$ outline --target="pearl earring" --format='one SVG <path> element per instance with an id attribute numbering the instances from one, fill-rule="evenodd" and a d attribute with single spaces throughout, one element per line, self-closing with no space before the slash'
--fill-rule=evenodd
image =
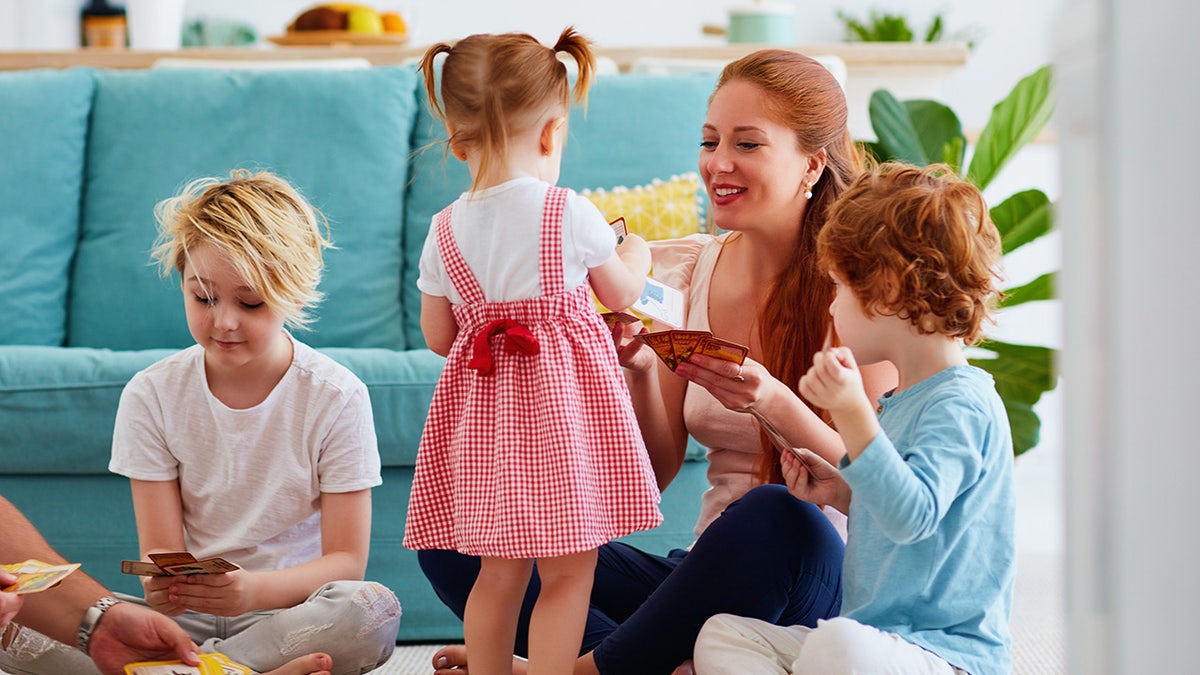
<path id="1" fill-rule="evenodd" d="M 806 200 L 810 200 L 812 198 L 813 194 L 810 186 L 806 184 L 803 184 L 804 192 L 804 196 Z"/>

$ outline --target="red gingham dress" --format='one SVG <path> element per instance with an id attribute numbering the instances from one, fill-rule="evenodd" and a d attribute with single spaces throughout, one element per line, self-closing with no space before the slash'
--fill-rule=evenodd
<path id="1" fill-rule="evenodd" d="M 435 391 L 419 448 L 403 543 L 406 548 L 455 550 L 470 555 L 509 558 L 536 558 L 579 553 L 635 531 L 654 528 L 663 521 L 657 506 L 660 497 L 609 332 L 591 302 L 587 283 L 564 292 L 562 265 L 562 219 L 567 190 L 551 186 L 543 210 L 539 248 L 541 297 L 505 302 L 488 302 L 456 245 L 450 227 L 451 204 L 436 217 L 438 246 L 449 277 L 465 302 L 452 306 L 459 329 Z M 470 366 L 471 359 L 491 356 L 495 370 L 489 375 Z M 537 341 L 531 349 L 529 334 Z"/>

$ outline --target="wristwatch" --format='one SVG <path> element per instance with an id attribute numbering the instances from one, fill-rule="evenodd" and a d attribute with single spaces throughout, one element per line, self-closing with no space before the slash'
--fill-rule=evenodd
<path id="1" fill-rule="evenodd" d="M 101 598 L 94 604 L 86 610 L 82 621 L 78 629 L 76 644 L 77 648 L 85 654 L 89 654 L 89 646 L 92 635 L 101 618 L 108 609 L 120 602 L 117 598 L 109 595 Z"/>

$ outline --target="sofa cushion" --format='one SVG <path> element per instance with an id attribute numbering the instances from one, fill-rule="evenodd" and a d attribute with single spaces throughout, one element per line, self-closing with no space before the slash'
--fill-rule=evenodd
<path id="1" fill-rule="evenodd" d="M 69 269 L 78 235 L 85 145 L 94 84 L 89 70 L 75 69 L 66 71 L 40 70 L 0 74 L 0 165 L 0 271 L 0 344 L 63 345 L 66 330 Z"/>
<path id="2" fill-rule="evenodd" d="M 329 219 L 336 249 L 326 252 L 326 273 L 320 288 L 327 294 L 311 330 L 297 335 L 312 346 L 405 348 L 400 301 L 401 229 L 416 81 L 413 68 L 396 66 L 356 71 L 293 70 L 243 71 L 193 70 L 99 71 L 87 165 L 82 236 L 74 266 L 67 341 L 69 345 L 118 349 L 177 348 L 190 344 L 176 276 L 160 278 L 149 262 L 149 251 L 157 233 L 152 208 L 198 176 L 226 176 L 233 167 L 270 170 L 289 180 Z"/>
<path id="3" fill-rule="evenodd" d="M 586 114 L 579 106 L 572 110 L 559 185 L 577 190 L 648 184 L 657 179 L 664 180 L 696 169 L 701 129 L 716 77 L 713 73 L 681 76 L 624 75 L 598 78 L 592 87 Z M 425 345 L 419 327 L 420 293 L 416 285 L 421 249 L 433 215 L 460 195 L 469 185 L 469 175 L 464 164 L 444 154 L 445 128 L 435 121 L 421 95 L 413 141 L 413 181 L 409 187 L 405 206 L 403 302 L 408 345 Z"/>
<path id="4" fill-rule="evenodd" d="M 667 239 L 680 238 L 703 231 L 705 217 L 700 175 L 694 171 L 664 180 L 655 178 L 650 184 L 630 187 L 618 186 L 609 189 L 581 190 L 580 194 L 591 200 L 610 222 L 619 217 L 624 218 L 629 231 L 637 234 L 650 241 Z"/>
<path id="5" fill-rule="evenodd" d="M 0 346 L 0 448 L 5 448 L 2 472 L 13 474 L 106 474 L 111 451 L 112 431 L 121 392 L 130 378 L 138 371 L 177 351 L 172 349 L 115 351 L 104 349 L 31 346 Z M 413 466 L 429 403 L 444 360 L 428 350 L 325 348 L 320 350 L 351 370 L 367 385 L 371 400 L 383 466 Z"/>

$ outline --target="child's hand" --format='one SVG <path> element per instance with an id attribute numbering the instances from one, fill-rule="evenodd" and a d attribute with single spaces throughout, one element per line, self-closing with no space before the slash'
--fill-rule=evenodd
<path id="1" fill-rule="evenodd" d="M 171 586 L 170 601 L 184 608 L 218 616 L 237 616 L 252 610 L 252 573 L 242 570 L 217 574 L 197 574 L 180 578 L 176 576 L 176 583 Z"/>
<path id="2" fill-rule="evenodd" d="M 171 601 L 170 596 L 170 590 L 172 585 L 179 583 L 180 577 L 143 577 L 141 581 L 144 589 L 144 597 L 148 605 L 153 609 L 167 616 L 177 616 L 182 614 L 186 608 Z"/>
<path id="3" fill-rule="evenodd" d="M 843 513 L 848 513 L 851 492 L 848 485 L 841 476 L 838 470 L 817 454 L 806 448 L 798 448 L 791 452 L 783 452 L 781 458 L 782 472 L 790 493 L 798 499 L 816 504 L 829 504 Z M 802 457 L 798 457 L 792 452 L 799 453 Z"/>
<path id="4" fill-rule="evenodd" d="M 642 322 L 627 324 L 617 321 L 612 328 L 612 334 L 620 365 L 629 370 L 637 372 L 648 372 L 656 366 L 658 360 L 653 351 L 640 340 L 633 339 L 634 335 L 648 331 Z"/>
<path id="5" fill-rule="evenodd" d="M 813 358 L 813 364 L 799 382 L 799 393 L 815 405 L 833 413 L 865 405 L 870 408 L 865 392 L 860 372 L 850 349 L 846 347 L 832 347 L 816 353 Z"/>

